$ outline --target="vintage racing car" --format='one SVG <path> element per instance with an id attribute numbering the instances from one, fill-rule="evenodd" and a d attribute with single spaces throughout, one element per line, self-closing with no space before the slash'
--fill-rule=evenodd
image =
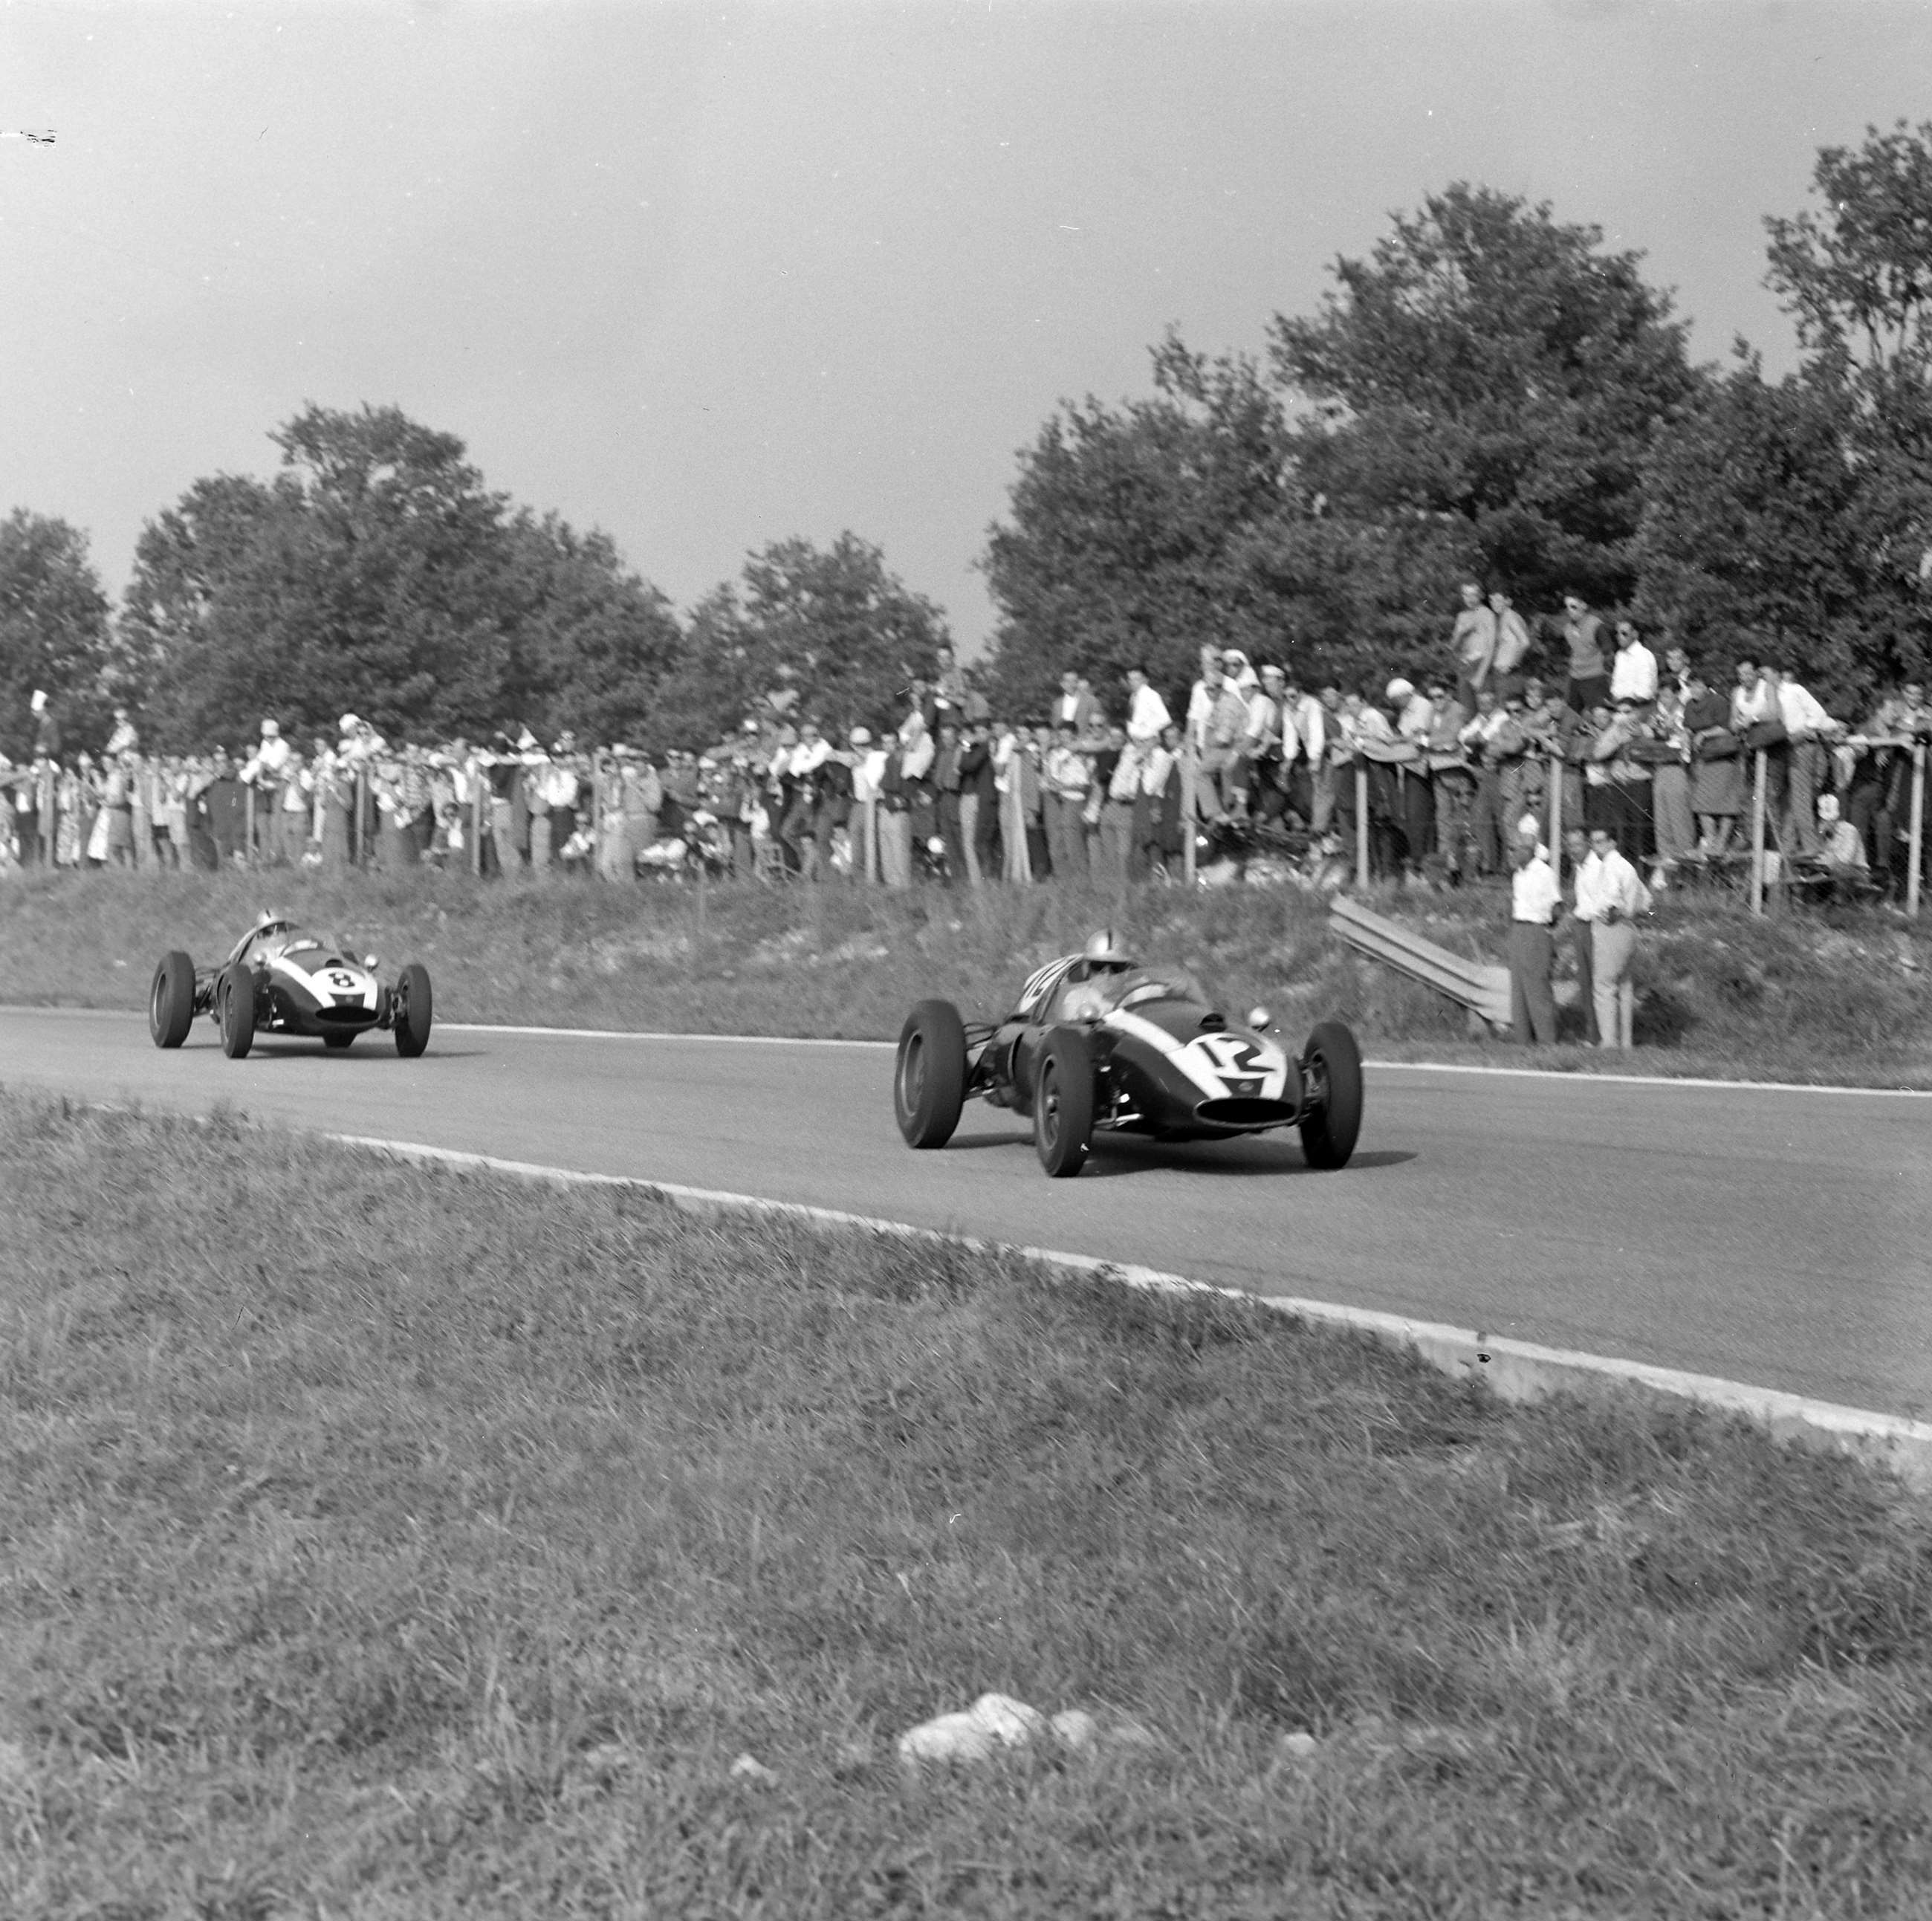
<path id="1" fill-rule="evenodd" d="M 1270 1037 L 1266 1010 L 1256 1009 L 1245 1031 L 1233 1028 L 1183 971 L 1142 967 L 1102 932 L 1080 953 L 1050 962 L 1027 980 L 1012 1013 L 996 1024 L 966 1024 L 951 1002 L 928 999 L 914 1007 L 898 1042 L 894 1080 L 895 1112 L 903 1138 L 916 1148 L 940 1148 L 952 1135 L 968 1097 L 1031 1117 L 1037 1154 L 1048 1175 L 1066 1178 L 1081 1171 L 1095 1133 L 1119 1130 L 1170 1140 L 1226 1138 L 1295 1125 L 1310 1165 L 1327 1169 L 1345 1166 L 1354 1150 L 1363 1112 L 1363 1081 L 1359 1051 L 1348 1027 L 1332 1021 L 1316 1025 L 1298 1058 Z"/>
<path id="2" fill-rule="evenodd" d="M 406 1058 L 420 1056 L 428 1043 L 434 1013 L 428 972 L 418 963 L 404 966 L 392 986 L 379 980 L 374 955 L 361 956 L 343 941 L 274 916 L 265 916 L 239 941 L 219 968 L 197 970 L 186 952 L 171 951 L 162 959 L 151 984 L 149 1028 L 155 1045 L 165 1049 L 181 1046 L 196 1014 L 208 1013 L 217 1022 L 224 1053 L 233 1059 L 248 1055 L 256 1031 L 319 1037 L 332 1049 L 347 1049 L 358 1034 L 376 1028 L 392 1031 L 398 1052 Z"/>

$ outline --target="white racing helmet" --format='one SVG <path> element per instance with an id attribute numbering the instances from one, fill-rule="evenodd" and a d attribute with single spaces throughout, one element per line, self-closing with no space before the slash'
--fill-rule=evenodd
<path id="1" fill-rule="evenodd" d="M 1083 949 L 1082 956 L 1091 968 L 1130 968 L 1138 965 L 1137 960 L 1126 949 L 1111 927 L 1100 929 L 1090 936 Z"/>

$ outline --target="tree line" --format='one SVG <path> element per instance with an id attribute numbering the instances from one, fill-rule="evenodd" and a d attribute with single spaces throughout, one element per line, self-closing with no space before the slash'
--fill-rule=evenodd
<path id="1" fill-rule="evenodd" d="M 1341 259 L 1316 314 L 1273 318 L 1263 357 L 1203 355 L 1172 334 L 1152 350 L 1152 392 L 1122 404 L 1064 403 L 1019 455 L 1006 518 L 990 529 L 982 563 L 998 623 L 981 677 L 998 706 L 1031 716 L 1069 668 L 1104 684 L 1136 665 L 1178 689 L 1207 641 L 1363 685 L 1441 653 L 1461 581 L 1503 587 L 1526 609 L 1554 609 L 1570 588 L 1697 652 L 1781 656 L 1831 704 L 1856 707 L 1932 659 L 1932 127 L 1900 125 L 1818 155 L 1814 205 L 1767 222 L 1767 281 L 1796 326 L 1799 364 L 1775 381 L 1744 341 L 1725 366 L 1694 365 L 1670 293 L 1643 279 L 1641 257 L 1517 197 L 1457 183 L 1400 216 L 1364 260 Z M 791 684 L 839 724 L 888 718 L 910 677 L 931 674 L 946 635 L 944 617 L 857 537 L 772 543 L 682 616 L 596 531 L 586 534 L 491 491 L 458 441 L 388 408 L 309 408 L 272 434 L 281 462 L 274 478 L 202 479 L 143 528 L 122 603 L 112 610 L 76 529 L 22 509 L 0 523 L 0 752 L 25 751 L 32 687 L 56 692 L 82 737 L 123 701 L 161 746 L 247 735 L 264 713 L 310 728 L 348 709 L 400 735 L 480 734 L 507 723 L 659 747 L 716 740 L 762 696 Z"/>
<path id="2" fill-rule="evenodd" d="M 122 605 L 111 611 L 79 532 L 64 522 L 19 509 L 0 523 L 0 752 L 22 758 L 33 738 L 32 689 L 55 695 L 68 741 L 98 746 L 115 705 L 128 706 L 149 745 L 179 749 L 252 739 L 264 716 L 298 735 L 328 730 L 351 710 L 392 737 L 436 740 L 531 728 L 547 741 L 567 729 L 588 741 L 632 741 L 650 751 L 717 742 L 762 699 L 795 683 L 828 718 L 874 721 L 893 715 L 910 677 L 932 676 L 947 635 L 940 611 L 891 575 L 879 550 L 848 533 L 824 548 L 799 539 L 771 543 L 681 618 L 664 593 L 628 568 L 609 537 L 514 505 L 467 461 L 462 443 L 387 407 L 342 413 L 312 405 L 271 435 L 282 458 L 272 480 L 224 474 L 199 480 L 142 527 Z"/>
<path id="3" fill-rule="evenodd" d="M 1000 618 L 992 666 L 1000 695 L 1021 710 L 1039 702 L 1065 665 L 1100 680 L 1132 664 L 1184 685 L 1204 641 L 1363 686 L 1442 656 L 1460 582 L 1504 587 L 1521 608 L 1554 611 L 1569 589 L 1700 653 L 1774 653 L 1798 667 L 1827 701 L 1859 707 L 1880 687 L 1924 675 L 1932 652 L 1932 122 L 1820 152 L 1814 207 L 1767 221 L 1767 281 L 1795 323 L 1800 364 L 1774 382 L 1742 340 L 1727 366 L 1694 366 L 1669 293 L 1646 284 L 1639 253 L 1606 250 L 1598 228 L 1558 223 L 1548 207 L 1465 183 L 1430 197 L 1360 260 L 1342 259 L 1318 313 L 1272 320 L 1264 358 L 1202 356 L 1172 335 L 1153 351 L 1153 393 L 1124 404 L 1065 404 L 1021 455 L 1008 518 L 992 530 L 985 565 Z"/>

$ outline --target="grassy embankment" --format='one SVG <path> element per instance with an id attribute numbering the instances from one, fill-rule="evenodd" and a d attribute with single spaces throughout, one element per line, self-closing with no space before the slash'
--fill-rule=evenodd
<path id="1" fill-rule="evenodd" d="M 1932 1529 L 1892 1483 L 1840 1457 L 1784 1452 L 1755 1430 L 1680 1409 L 1501 1406 L 1381 1347 L 1210 1297 L 1168 1301 L 948 1249 L 682 1215 L 632 1193 L 532 1189 L 396 1166 L 218 1118 L 204 1127 L 0 1095 L 0 1912 L 24 1917 L 1032 1915 L 1403 1916 L 1922 1916 L 1932 1877 Z M 990 1689 L 1140 1724 L 1156 1743 L 1023 1754 L 964 1777 L 916 1777 L 892 1754 L 899 1730 Z M 734 1778 L 745 1751 L 773 1778 Z"/>
<path id="2" fill-rule="evenodd" d="M 1348 952 L 1328 932 L 1323 905 L 1292 890 L 1132 891 L 1124 901 L 1057 888 L 886 893 L 842 886 L 604 888 L 590 882 L 478 885 L 466 875 L 338 876 L 286 871 L 266 875 L 35 875 L 0 887 L 0 1001 L 140 1007 L 160 953 L 180 946 L 203 962 L 220 953 L 265 905 L 334 926 L 394 962 L 420 958 L 432 969 L 442 1017 L 550 1025 L 892 1037 L 913 1000 L 935 994 L 988 1015 L 1036 962 L 1076 944 L 1102 920 L 1115 920 L 1150 956 L 1186 962 L 1233 1007 L 1265 1003 L 1292 1038 L 1330 1013 L 1354 1022 L 1369 1046 L 1383 1053 L 1514 1064 L 1526 1057 L 1504 1043 L 1470 1041 L 1460 1013 L 1430 992 Z M 1751 920 L 1737 907 L 1670 895 L 1641 941 L 1637 1066 L 1647 1071 L 1932 1086 L 1932 937 L 1874 909 Z M 1501 954 L 1508 896 L 1493 888 L 1377 902 L 1451 949 L 1494 959 Z M 1574 1042 L 1577 1014 L 1544 1064 L 1566 1068 L 1599 1064 Z"/>

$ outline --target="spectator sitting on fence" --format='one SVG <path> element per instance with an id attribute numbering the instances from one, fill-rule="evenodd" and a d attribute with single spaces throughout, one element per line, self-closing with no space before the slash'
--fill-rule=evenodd
<path id="1" fill-rule="evenodd" d="M 1820 797 L 1816 803 L 1817 833 L 1820 858 L 1828 869 L 1841 874 L 1864 875 L 1870 870 L 1866 851 L 1858 829 L 1841 816 L 1840 804 L 1837 795 L 1828 793 Z"/>

